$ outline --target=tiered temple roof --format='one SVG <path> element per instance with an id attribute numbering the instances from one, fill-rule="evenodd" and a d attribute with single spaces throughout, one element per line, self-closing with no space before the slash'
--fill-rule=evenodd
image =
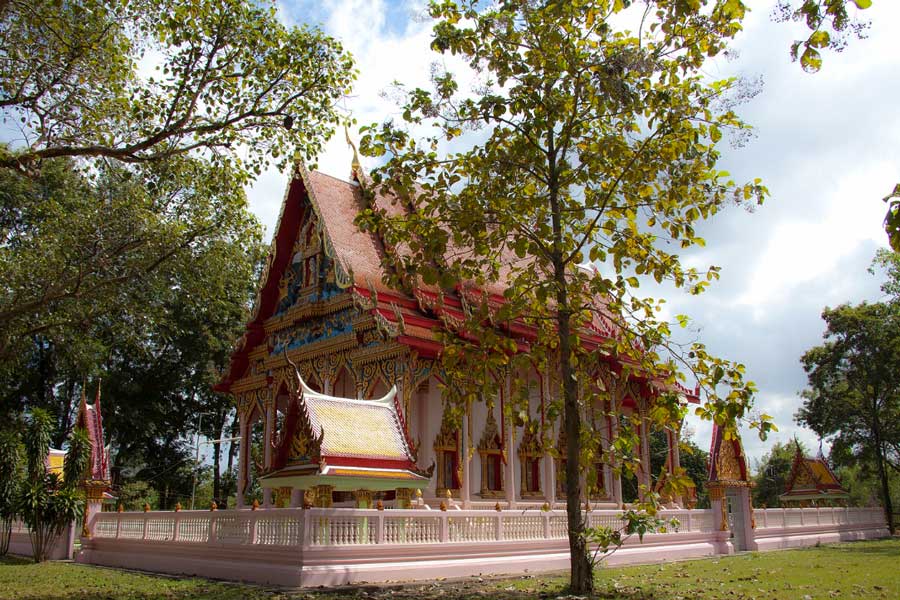
<path id="1" fill-rule="evenodd" d="M 804 456 L 800 445 L 796 444 L 795 455 L 790 475 L 786 483 L 786 490 L 779 498 L 783 504 L 804 503 L 812 501 L 829 503 L 845 501 L 849 498 L 849 494 L 843 487 L 823 456 L 809 457 Z"/>
<path id="2" fill-rule="evenodd" d="M 261 479 L 263 487 L 280 487 L 287 486 L 306 489 L 319 485 L 329 485 L 339 492 L 365 489 L 374 491 L 426 487 L 430 474 L 418 471 L 414 449 L 396 399 L 397 390 L 394 386 L 383 398 L 372 400 L 359 400 L 332 396 L 317 392 L 307 386 L 296 371 L 297 390 L 292 396 L 286 419 L 285 434 L 278 442 L 276 459 L 272 470 Z"/>
<path id="3" fill-rule="evenodd" d="M 89 471 L 86 475 L 86 479 L 90 482 L 104 482 L 108 487 L 110 480 L 109 450 L 104 444 L 104 438 L 100 399 L 100 386 L 98 382 L 96 397 L 93 405 L 87 404 L 86 396 L 83 392 L 75 424 L 75 429 L 82 428 L 86 430 L 90 443 L 90 452 Z"/>

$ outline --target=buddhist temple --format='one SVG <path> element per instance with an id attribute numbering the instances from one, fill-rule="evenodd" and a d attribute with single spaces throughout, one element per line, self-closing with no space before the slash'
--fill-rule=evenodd
<path id="1" fill-rule="evenodd" d="M 778 497 L 783 506 L 805 507 L 810 506 L 826 506 L 845 505 L 849 497 L 849 493 L 845 490 L 821 453 L 815 457 L 805 457 L 798 442 L 789 477 L 786 483 L 785 492 Z"/>
<path id="2" fill-rule="evenodd" d="M 393 214 L 403 209 L 367 186 L 367 179 L 355 162 L 348 182 L 298 166 L 289 183 L 251 318 L 217 389 L 236 398 L 240 432 L 237 506 L 249 506 L 255 499 L 265 506 L 303 505 L 366 506 L 373 499 L 402 508 L 411 489 L 420 491 L 424 503 L 435 507 L 448 499 L 462 508 L 496 507 L 560 506 L 565 499 L 561 476 L 565 464 L 560 422 L 547 416 L 553 373 L 494 374 L 500 383 L 498 397 L 473 404 L 458 424 L 447 418 L 441 391 L 448 383 L 440 367 L 441 344 L 436 334 L 464 321 L 467 300 L 464 285 L 449 290 L 425 286 L 404 292 L 385 285 L 384 257 L 394 250 L 374 231 L 359 229 L 353 219 L 370 203 Z M 639 482 L 650 489 L 649 412 L 662 389 L 655 383 L 638 377 L 619 379 L 613 359 L 598 365 L 594 384 L 609 392 L 609 399 L 594 411 L 607 423 L 598 427 L 600 450 L 605 449 L 621 422 L 610 414 L 632 419 L 642 438 Z M 599 462 L 583 474 L 593 506 L 615 508 L 624 505 L 621 482 L 610 466 Z M 540 426 L 528 428 L 504 415 L 516 381 L 527 381 L 529 421 Z M 615 334 L 613 326 L 598 317 L 583 337 L 585 344 L 597 344 Z M 677 432 L 670 431 L 668 469 L 678 469 Z M 508 325 L 503 333 L 527 347 L 527 328 Z M 674 391 L 685 401 L 697 401 L 696 394 L 680 386 Z M 502 299 L 502 286 L 484 292 Z"/>

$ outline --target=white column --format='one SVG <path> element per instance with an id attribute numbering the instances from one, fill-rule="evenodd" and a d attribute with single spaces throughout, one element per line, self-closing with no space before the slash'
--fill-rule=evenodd
<path id="1" fill-rule="evenodd" d="M 237 508 L 243 508 L 246 504 L 244 493 L 244 483 L 248 477 L 248 451 L 250 443 L 249 432 L 249 424 L 244 419 L 239 416 L 240 422 L 239 428 L 240 436 L 238 458 L 237 493 L 236 504 Z"/>
<path id="2" fill-rule="evenodd" d="M 272 441 L 274 437 L 275 408 L 276 400 L 271 393 L 265 407 L 266 411 L 265 417 L 264 448 L 264 468 L 267 470 L 272 467 Z"/>
<path id="3" fill-rule="evenodd" d="M 509 509 L 514 509 L 516 505 L 517 491 L 516 486 L 515 475 L 519 460 L 514 436 L 515 430 L 515 426 L 511 419 L 506 419 L 506 446 L 507 462 L 505 466 L 505 488 L 507 504 Z M 510 397 L 511 385 L 510 376 L 506 375 L 503 385 L 506 402 L 508 402 Z"/>
<path id="4" fill-rule="evenodd" d="M 468 427 L 469 419 L 469 411 L 473 410 L 470 403 L 466 408 L 466 412 L 463 416 L 462 423 L 462 434 L 460 440 L 461 447 L 460 449 L 462 461 L 462 473 L 460 495 L 463 510 L 470 508 L 470 481 L 471 477 L 470 468 L 469 441 L 470 432 Z"/>
<path id="5" fill-rule="evenodd" d="M 610 400 L 611 404 L 609 422 L 611 433 L 611 441 L 613 441 L 619 436 L 619 411 L 617 399 L 618 392 L 616 388 L 612 393 Z M 622 488 L 621 475 L 616 473 L 613 469 L 610 469 L 611 473 L 612 493 L 614 501 L 621 507 L 624 506 Z"/>

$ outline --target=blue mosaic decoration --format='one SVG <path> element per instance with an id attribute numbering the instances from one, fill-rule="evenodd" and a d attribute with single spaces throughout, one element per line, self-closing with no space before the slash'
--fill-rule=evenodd
<path id="1" fill-rule="evenodd" d="M 354 308 L 348 308 L 325 317 L 317 319 L 277 333 L 273 337 L 273 348 L 270 355 L 276 355 L 282 353 L 285 349 L 290 350 L 306 345 L 337 337 L 344 334 L 353 332 L 352 322 L 359 312 Z"/>

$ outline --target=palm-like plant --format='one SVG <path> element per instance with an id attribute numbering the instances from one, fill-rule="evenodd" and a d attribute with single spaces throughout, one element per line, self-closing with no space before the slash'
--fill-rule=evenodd
<path id="1" fill-rule="evenodd" d="M 49 415 L 43 410 L 35 409 L 31 415 L 24 433 L 28 476 L 18 496 L 17 512 L 29 529 L 35 562 L 41 562 L 47 559 L 55 542 L 73 522 L 77 521 L 83 516 L 84 505 L 78 486 L 86 471 L 90 455 L 90 443 L 84 430 L 75 430 L 69 440 L 69 447 L 65 458 L 62 476 L 48 471 L 46 459 L 48 455 L 52 422 Z"/>
<path id="2" fill-rule="evenodd" d="M 17 501 L 23 478 L 21 459 L 22 455 L 20 438 L 12 430 L 7 431 L 0 431 L 0 556 L 6 555 L 9 549 L 13 522 L 17 516 Z"/>

